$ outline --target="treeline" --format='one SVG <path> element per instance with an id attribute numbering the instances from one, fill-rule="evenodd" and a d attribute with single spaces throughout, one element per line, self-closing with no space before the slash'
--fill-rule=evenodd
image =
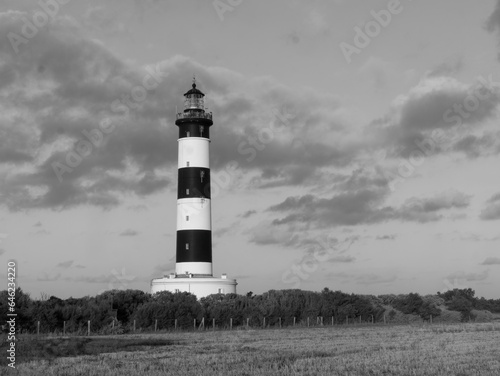
<path id="1" fill-rule="evenodd" d="M 228 326 L 231 318 L 232 326 L 262 326 L 265 318 L 266 326 L 287 325 L 304 323 L 310 318 L 314 322 L 322 317 L 337 324 L 343 324 L 347 322 L 390 322 L 396 311 L 417 316 L 424 320 L 439 317 L 443 308 L 460 312 L 463 321 L 473 318 L 473 309 L 500 313 L 500 300 L 476 298 L 473 289 L 457 289 L 434 295 L 421 296 L 415 293 L 399 295 L 383 295 L 379 296 L 348 294 L 338 291 L 332 291 L 327 288 L 320 292 L 297 290 L 271 290 L 260 295 L 215 294 L 198 300 L 193 294 L 163 292 L 152 295 L 139 290 L 110 290 L 94 297 L 60 299 L 53 296 L 47 299 L 35 300 L 18 288 L 16 294 L 17 329 L 23 332 L 35 332 L 40 322 L 40 332 L 62 332 L 63 328 L 68 333 L 86 333 L 88 321 L 91 321 L 91 331 L 101 333 L 122 333 L 130 331 L 134 328 L 148 330 L 174 328 L 192 328 L 195 319 L 197 323 L 205 322 L 207 326 L 215 319 L 218 326 Z M 0 313 L 4 318 L 8 312 L 8 291 L 0 291 Z"/>

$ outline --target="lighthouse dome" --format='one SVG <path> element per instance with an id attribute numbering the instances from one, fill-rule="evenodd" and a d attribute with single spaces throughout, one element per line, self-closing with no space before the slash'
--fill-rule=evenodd
<path id="1" fill-rule="evenodd" d="M 203 96 L 204 96 L 204 92 L 203 94 L 199 89 L 196 88 L 196 83 L 193 83 L 192 86 L 192 88 L 184 94 L 184 96 L 188 96 L 193 94 L 197 94 Z"/>

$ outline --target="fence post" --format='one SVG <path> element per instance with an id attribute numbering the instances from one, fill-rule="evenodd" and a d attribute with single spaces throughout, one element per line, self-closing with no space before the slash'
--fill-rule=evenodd
<path id="1" fill-rule="evenodd" d="M 213 329 L 215 332 L 215 317 L 213 320 Z"/>
<path id="2" fill-rule="evenodd" d="M 332 327 L 334 324 L 334 316 L 331 317 L 331 321 L 332 325 L 331 323 Z"/>
<path id="3" fill-rule="evenodd" d="M 430 324 L 432 324 L 432 315 L 430 315 Z"/>
<path id="4" fill-rule="evenodd" d="M 134 318 L 133 325 L 133 330 L 135 333 L 136 329 L 136 321 Z"/>
<path id="5" fill-rule="evenodd" d="M 348 324 L 348 316 L 346 314 L 346 324 Z"/>
<path id="6" fill-rule="evenodd" d="M 320 319 L 320 325 L 323 326 L 323 316 L 321 316 Z"/>
<path id="7" fill-rule="evenodd" d="M 296 317 L 293 317 L 293 325 L 295 328 L 296 322 Z"/>
<path id="8" fill-rule="evenodd" d="M 267 327 L 266 326 L 265 321 L 265 316 L 263 319 L 263 328 Z"/>
<path id="9" fill-rule="evenodd" d="M 40 321 L 37 321 L 37 335 L 41 334 L 40 333 Z"/>
<path id="10" fill-rule="evenodd" d="M 249 325 L 249 318 L 247 318 L 246 325 L 248 331 Z"/>
<path id="11" fill-rule="evenodd" d="M 361 325 L 362 316 L 360 314 L 359 321 Z"/>
<path id="12" fill-rule="evenodd" d="M 174 330 L 177 330 L 177 319 L 175 319 L 174 324 Z"/>
<path id="13" fill-rule="evenodd" d="M 195 331 L 196 329 L 196 319 L 194 319 L 194 324 L 193 325 Z"/>
<path id="14" fill-rule="evenodd" d="M 230 330 L 232 330 L 232 324 L 233 320 L 234 319 L 230 318 Z"/>
<path id="15" fill-rule="evenodd" d="M 154 330 L 156 333 L 157 329 L 157 319 L 155 319 L 155 325 Z"/>
<path id="16" fill-rule="evenodd" d="M 88 320 L 88 334 L 86 335 L 90 336 L 90 328 L 91 322 L 92 321 Z"/>
<path id="17" fill-rule="evenodd" d="M 310 324 L 310 319 L 311 318 L 307 317 L 307 325 L 309 328 Z"/>
<path id="18" fill-rule="evenodd" d="M 66 321 L 63 321 L 63 335 L 65 335 L 66 327 Z"/>
<path id="19" fill-rule="evenodd" d="M 385 312 L 383 316 L 384 324 L 386 324 L 386 317 Z"/>
<path id="20" fill-rule="evenodd" d="M 114 327 L 115 321 L 113 317 L 112 325 L 112 329 L 114 329 Z"/>
<path id="21" fill-rule="evenodd" d="M 279 317 L 279 328 L 283 327 L 282 326 L 281 321 L 281 317 Z"/>

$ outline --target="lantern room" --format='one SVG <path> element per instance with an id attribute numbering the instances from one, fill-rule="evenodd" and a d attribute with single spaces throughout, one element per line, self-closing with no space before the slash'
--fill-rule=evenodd
<path id="1" fill-rule="evenodd" d="M 193 110 L 203 111 L 205 110 L 204 103 L 204 94 L 200 90 L 196 88 L 196 83 L 193 83 L 191 89 L 184 94 L 185 98 L 184 105 L 184 110 L 185 112 Z"/>

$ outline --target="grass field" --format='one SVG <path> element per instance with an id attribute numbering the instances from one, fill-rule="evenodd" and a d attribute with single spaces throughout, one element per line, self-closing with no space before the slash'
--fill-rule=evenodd
<path id="1" fill-rule="evenodd" d="M 158 333 L 100 337 L 63 337 L 25 338 L 18 342 L 17 370 L 8 369 L 3 363 L 0 374 L 41 375 L 108 375 L 112 376 L 163 375 L 388 375 L 452 375 L 456 376 L 489 375 L 500 376 L 500 326 L 497 322 L 496 327 L 491 324 L 471 324 L 411 326 L 347 326 L 282 329 Z"/>

